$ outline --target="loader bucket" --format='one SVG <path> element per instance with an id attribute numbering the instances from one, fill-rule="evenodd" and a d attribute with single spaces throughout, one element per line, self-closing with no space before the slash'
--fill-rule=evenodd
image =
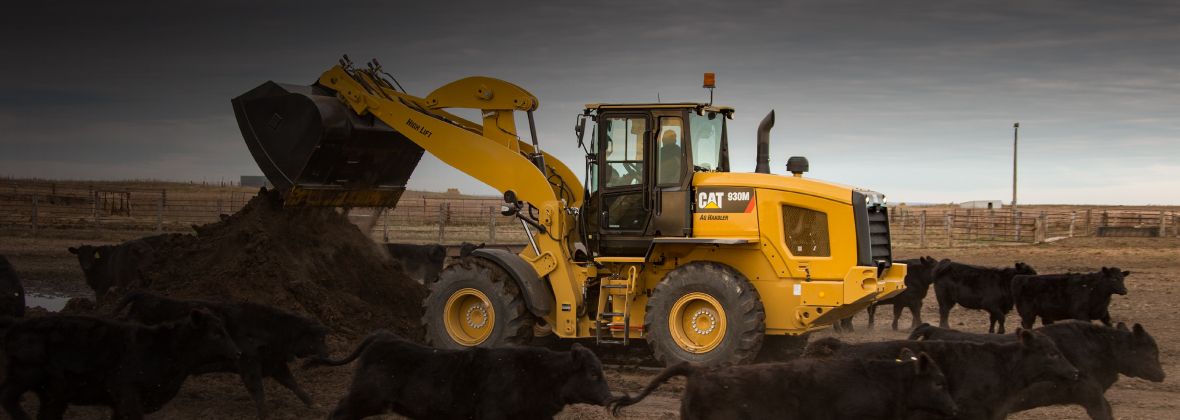
<path id="1" fill-rule="evenodd" d="M 310 86 L 281 84 L 270 81 L 232 100 L 235 115 L 244 139 L 254 159 L 268 180 L 283 193 L 285 206 L 380 207 L 394 207 L 405 189 L 406 184 L 423 154 L 423 149 L 395 130 L 369 115 L 361 116 L 351 111 L 348 106 L 337 98 L 335 92 L 317 85 Z"/>

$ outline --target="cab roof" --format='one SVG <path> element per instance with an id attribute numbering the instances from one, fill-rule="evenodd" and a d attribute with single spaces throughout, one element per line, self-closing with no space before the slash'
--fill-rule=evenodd
<path id="1" fill-rule="evenodd" d="M 584 106 L 587 111 L 595 110 L 616 109 L 661 109 L 684 108 L 699 109 L 705 112 L 717 112 L 725 114 L 731 114 L 736 110 L 732 107 L 699 103 L 682 102 L 680 103 L 645 103 L 615 104 L 593 103 Z"/>

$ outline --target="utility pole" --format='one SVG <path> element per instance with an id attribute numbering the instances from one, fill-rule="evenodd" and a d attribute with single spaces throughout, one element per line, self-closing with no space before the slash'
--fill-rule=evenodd
<path id="1" fill-rule="evenodd" d="M 1017 167 L 1018 145 L 1018 141 L 1019 121 L 1013 124 L 1014 131 L 1013 138 L 1013 158 L 1012 181 L 1012 198 L 1011 203 L 1012 211 L 1016 211 L 1017 205 Z"/>

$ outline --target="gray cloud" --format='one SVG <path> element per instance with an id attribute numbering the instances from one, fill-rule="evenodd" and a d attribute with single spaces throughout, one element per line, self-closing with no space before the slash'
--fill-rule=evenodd
<path id="1" fill-rule="evenodd" d="M 228 100 L 268 79 L 309 83 L 345 52 L 359 60 L 377 56 L 411 92 L 421 94 L 457 78 L 478 74 L 506 79 L 526 87 L 541 99 L 538 127 L 547 149 L 573 165 L 582 162 L 571 133 L 572 116 L 584 103 L 707 99 L 698 82 L 703 71 L 718 72 L 717 101 L 739 108 L 730 130 L 735 169 L 753 168 L 753 126 L 771 107 L 779 113 L 771 153 L 779 168 L 788 155 L 808 155 L 814 176 L 882 190 L 895 200 L 942 201 L 1008 197 L 1012 121 L 1022 121 L 1022 202 L 1180 203 L 1180 195 L 1156 191 L 1180 172 L 1166 157 L 1180 155 L 1180 17 L 1180 5 L 1167 1 L 902 1 L 674 2 L 470 2 L 466 3 L 304 2 L 44 2 L 16 6 L 0 20 L 0 176 L 209 179 L 256 172 L 232 120 Z M 426 161 L 413 181 L 420 188 L 440 189 L 454 184 L 467 191 L 489 191 L 477 182 L 434 161 Z"/>

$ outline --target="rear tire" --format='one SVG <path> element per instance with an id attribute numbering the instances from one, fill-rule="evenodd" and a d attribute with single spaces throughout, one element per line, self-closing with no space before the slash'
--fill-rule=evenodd
<path id="1" fill-rule="evenodd" d="M 426 330 L 426 342 L 434 347 L 445 349 L 461 349 L 473 347 L 493 347 L 528 344 L 533 335 L 534 318 L 527 309 L 518 286 L 506 271 L 496 264 L 483 258 L 468 256 L 449 266 L 440 273 L 437 281 L 428 285 L 429 293 L 423 304 L 424 310 L 422 321 Z"/>
<path id="2" fill-rule="evenodd" d="M 695 262 L 677 268 L 668 274 L 654 289 L 646 307 L 645 326 L 646 337 L 654 355 L 664 366 L 683 361 L 715 366 L 747 363 L 753 360 L 762 346 L 765 328 L 765 312 L 757 291 L 745 277 L 731 267 L 711 262 Z"/>

